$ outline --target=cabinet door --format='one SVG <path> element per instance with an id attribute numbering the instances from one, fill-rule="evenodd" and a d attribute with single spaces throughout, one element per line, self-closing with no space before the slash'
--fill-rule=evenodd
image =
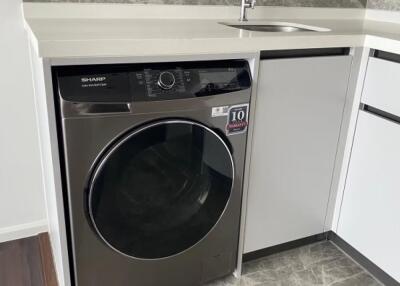
<path id="1" fill-rule="evenodd" d="M 266 60 L 261 62 L 259 78 L 250 174 L 250 181 L 245 236 L 245 253 L 294 240 L 323 232 L 340 128 L 345 100 L 352 56 L 335 56 L 333 57 L 322 57 Z"/>
<path id="2" fill-rule="evenodd" d="M 361 110 L 358 119 L 357 126 L 348 173 L 339 224 L 338 233 L 341 237 L 394 278 L 400 282 L 400 265 L 399 261 L 400 253 L 400 172 L 400 125 Z"/>
<path id="3" fill-rule="evenodd" d="M 400 98 L 399 94 L 400 82 L 400 64 L 395 62 L 372 57 L 369 57 L 368 66 L 364 83 L 362 102 L 369 105 L 389 113 L 400 116 Z"/>

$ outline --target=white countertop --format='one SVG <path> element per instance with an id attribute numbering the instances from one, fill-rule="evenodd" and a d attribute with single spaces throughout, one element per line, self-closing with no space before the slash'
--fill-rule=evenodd
<path id="1" fill-rule="evenodd" d="M 320 27 L 330 29 L 326 32 L 301 32 L 281 33 L 251 32 L 222 25 L 220 22 L 237 22 L 234 17 L 237 7 L 187 7 L 175 8 L 176 17 L 166 12 L 169 16 L 154 15 L 154 10 L 172 9 L 163 5 L 155 5 L 151 15 L 145 18 L 150 6 L 138 6 L 131 15 L 127 15 L 126 10 L 127 6 L 115 4 L 111 9 L 102 10 L 101 4 L 81 6 L 83 4 L 68 5 L 63 8 L 62 4 L 46 4 L 51 6 L 41 6 L 38 11 L 38 3 L 25 3 L 24 8 L 26 26 L 31 36 L 32 43 L 41 58 L 96 57 L 133 56 L 232 53 L 241 52 L 245 53 L 263 50 L 332 47 L 353 47 L 366 46 L 400 54 L 400 24 L 366 20 L 359 10 L 347 10 L 337 14 L 338 18 L 333 17 L 334 10 L 310 8 L 306 9 L 286 8 L 275 9 L 273 15 L 254 14 L 254 23 L 286 22 Z M 178 9 L 184 9 L 190 19 L 179 17 L 183 13 Z M 209 19 L 222 11 L 221 18 Z M 272 11 L 262 7 L 255 7 L 261 11 Z M 283 13 L 291 18 L 279 18 Z M 51 7 L 47 12 L 42 7 Z M 85 12 L 79 11 L 80 7 L 85 8 Z M 128 10 L 136 6 L 131 4 Z M 196 15 L 196 9 L 200 12 Z"/>

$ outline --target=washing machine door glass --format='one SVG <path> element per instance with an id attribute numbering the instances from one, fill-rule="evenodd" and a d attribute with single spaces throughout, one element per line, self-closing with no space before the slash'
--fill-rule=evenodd
<path id="1" fill-rule="evenodd" d="M 182 120 L 170 120 L 151 124 L 134 131 L 115 143 L 99 161 L 90 181 L 88 199 L 89 216 L 96 232 L 105 243 L 115 250 L 130 257 L 146 259 L 158 259 L 178 254 L 190 248 L 205 238 L 217 223 L 226 209 L 232 190 L 234 171 L 232 155 L 228 147 L 219 135 L 205 126 L 194 122 Z"/>

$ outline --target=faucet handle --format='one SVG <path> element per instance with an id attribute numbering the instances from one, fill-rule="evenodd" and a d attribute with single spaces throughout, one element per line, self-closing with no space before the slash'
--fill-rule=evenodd
<path id="1" fill-rule="evenodd" d="M 250 5 L 251 8 L 254 9 L 256 2 L 256 0 L 251 0 Z"/>

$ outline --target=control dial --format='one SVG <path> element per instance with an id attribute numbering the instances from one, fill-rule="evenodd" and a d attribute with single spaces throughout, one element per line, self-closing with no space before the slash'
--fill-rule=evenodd
<path id="1" fill-rule="evenodd" d="M 159 87 L 165 90 L 169 90 L 170 89 L 174 86 L 175 82 L 175 77 L 173 73 L 166 71 L 165 72 L 161 72 L 159 76 L 158 81 L 157 83 Z"/>

